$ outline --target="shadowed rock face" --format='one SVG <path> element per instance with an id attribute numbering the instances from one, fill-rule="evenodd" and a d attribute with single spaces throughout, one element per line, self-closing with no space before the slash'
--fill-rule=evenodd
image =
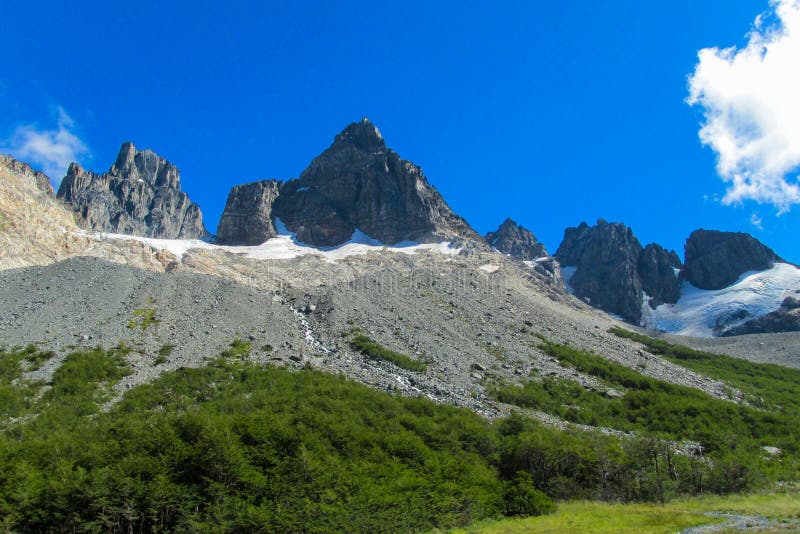
<path id="1" fill-rule="evenodd" d="M 604 310 L 618 315 L 637 324 L 641 317 L 642 283 L 637 272 L 637 262 L 643 250 L 641 245 L 630 228 L 620 223 L 609 223 L 600 219 L 595 227 L 590 227 L 585 223 L 565 230 L 565 237 L 555 255 L 562 267 L 571 266 L 577 267 L 569 282 L 575 295 Z"/>
<path id="2" fill-rule="evenodd" d="M 648 244 L 637 260 L 637 271 L 641 279 L 643 291 L 651 298 L 648 303 L 653 309 L 664 303 L 676 303 L 680 296 L 680 286 L 679 273 L 682 267 L 680 259 L 674 251 L 668 251 L 657 244 Z"/>
<path id="3" fill-rule="evenodd" d="M 566 229 L 564 239 L 555 255 L 562 267 L 577 267 L 569 282 L 576 296 L 603 310 L 616 314 L 631 322 L 638 324 L 641 318 L 642 291 L 650 297 L 648 304 L 653 308 L 664 303 L 676 303 L 680 295 L 680 282 L 675 272 L 681 268 L 680 260 L 674 251 L 668 251 L 655 243 L 643 248 L 631 229 L 620 223 L 609 223 L 600 219 L 595 227 L 590 227 L 584 222 L 580 226 Z"/>
<path id="4" fill-rule="evenodd" d="M 467 223 L 450 209 L 436 190 L 430 185 L 419 167 L 399 157 L 397 153 L 387 148 L 379 131 L 368 119 L 350 125 L 335 137 L 333 144 L 312 162 L 299 178 L 284 184 L 271 212 L 283 221 L 288 229 L 296 233 L 299 240 L 313 245 L 326 246 L 337 245 L 349 240 L 356 228 L 388 245 L 406 240 L 429 241 L 437 237 L 459 236 L 480 239 Z"/>
<path id="5" fill-rule="evenodd" d="M 177 167 L 149 150 L 137 151 L 132 143 L 123 143 L 115 162 L 107 173 L 97 174 L 85 170 L 75 163 L 71 164 L 59 188 L 57 196 L 71 206 L 81 227 L 91 230 L 159 238 L 201 238 L 209 235 L 203 226 L 201 210 L 180 188 L 180 176 Z"/>
<path id="6" fill-rule="evenodd" d="M 549 255 L 543 244 L 539 242 L 532 232 L 520 226 L 513 219 L 507 218 L 500 226 L 497 231 L 488 233 L 485 238 L 492 247 L 503 253 L 525 261 L 529 261 Z"/>
<path id="7" fill-rule="evenodd" d="M 681 276 L 696 287 L 703 289 L 721 289 L 732 284 L 746 271 L 761 271 L 771 268 L 775 262 L 784 262 L 773 251 L 748 234 L 700 229 L 692 232 L 685 245 L 685 268 Z"/>
<path id="8" fill-rule="evenodd" d="M 232 188 L 229 194 L 224 211 L 219 223 L 217 233 L 217 243 L 227 245 L 257 245 L 277 235 L 272 216 L 272 206 L 279 193 L 279 182 L 272 180 L 264 180 L 236 186 Z"/>

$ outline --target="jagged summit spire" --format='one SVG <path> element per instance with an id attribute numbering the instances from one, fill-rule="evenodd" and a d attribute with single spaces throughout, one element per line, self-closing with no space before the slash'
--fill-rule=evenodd
<path id="1" fill-rule="evenodd" d="M 385 149 L 385 143 L 383 137 L 378 129 L 368 118 L 364 117 L 361 121 L 352 123 L 345 128 L 341 133 L 337 135 L 334 144 L 341 143 L 348 143 L 353 145 L 360 149 L 371 153 L 380 151 Z"/>
<path id="2" fill-rule="evenodd" d="M 122 169 L 127 167 L 132 164 L 136 153 L 136 149 L 133 143 L 129 141 L 122 143 L 115 162 L 112 168 Z"/>

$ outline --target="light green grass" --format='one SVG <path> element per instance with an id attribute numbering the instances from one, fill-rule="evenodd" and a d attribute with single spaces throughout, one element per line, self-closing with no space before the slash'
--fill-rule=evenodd
<path id="1" fill-rule="evenodd" d="M 560 503 L 555 514 L 536 517 L 481 522 L 464 529 L 451 530 L 450 534 L 501 534 L 582 532 L 583 533 L 673 533 L 689 527 L 723 522 L 725 519 L 705 515 L 706 512 L 721 512 L 745 515 L 760 515 L 775 520 L 795 520 L 800 517 L 800 493 L 780 493 L 778 494 L 715 496 L 686 500 L 677 500 L 662 506 L 655 504 L 614 504 L 598 502 L 577 501 Z"/>

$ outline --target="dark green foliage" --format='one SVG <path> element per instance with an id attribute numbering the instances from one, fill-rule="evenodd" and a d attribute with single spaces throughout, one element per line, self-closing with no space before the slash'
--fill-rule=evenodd
<path id="1" fill-rule="evenodd" d="M 158 355 L 163 357 L 166 358 L 170 356 L 174 350 L 175 346 L 171 344 L 165 344 L 160 347 L 158 351 Z"/>
<path id="2" fill-rule="evenodd" d="M 551 498 L 541 491 L 536 488 L 531 474 L 524 471 L 520 471 L 515 475 L 513 479 L 506 484 L 505 493 L 505 513 L 509 516 L 536 516 L 554 512 L 555 510 L 555 504 Z"/>
<path id="3" fill-rule="evenodd" d="M 87 417 L 54 418 L 0 436 L 0 515 L 12 531 L 135 530 L 306 532 L 404 532 L 466 524 L 477 519 L 499 515 L 503 508 L 503 486 L 489 460 L 497 444 L 491 426 L 475 414 L 419 399 L 396 398 L 315 370 L 294 372 L 244 363 L 220 361 L 205 369 L 185 369 L 169 373 L 153 384 L 132 389 L 110 412 Z"/>
<path id="4" fill-rule="evenodd" d="M 748 395 L 748 400 L 756 406 L 800 415 L 800 370 L 776 365 L 751 362 L 746 360 L 692 349 L 629 331 L 615 326 L 608 331 L 618 336 L 642 343 L 649 352 L 663 357 L 677 364 L 711 377 L 719 379 L 737 388 Z"/>
<path id="5" fill-rule="evenodd" d="M 221 354 L 224 358 L 237 359 L 243 360 L 249 357 L 252 349 L 252 343 L 238 339 L 234 339 L 230 344 L 229 348 L 222 352 Z"/>
<path id="6" fill-rule="evenodd" d="M 38 388 L 22 380 L 23 363 L 27 363 L 43 361 L 51 357 L 51 353 L 41 353 L 37 351 L 35 346 L 31 345 L 23 349 L 10 350 L 0 349 L 0 419 L 23 416 L 31 407 L 34 397 Z"/>
<path id="7" fill-rule="evenodd" d="M 428 363 L 413 359 L 406 355 L 391 350 L 377 343 L 359 331 L 355 331 L 355 334 L 350 343 L 352 349 L 360 352 L 370 358 L 384 360 L 404 369 L 416 372 L 425 372 Z"/>
<path id="8" fill-rule="evenodd" d="M 766 458 L 747 439 L 730 432 L 714 435 L 718 446 L 708 457 L 679 453 L 654 435 L 623 439 L 599 433 L 545 427 L 519 414 L 491 423 L 470 411 L 415 398 L 393 397 L 342 378 L 315 371 L 264 367 L 232 357 L 221 358 L 200 369 L 181 369 L 163 374 L 156 382 L 134 388 L 107 411 L 99 410 L 113 384 L 128 372 L 120 351 L 96 349 L 69 355 L 41 398 L 25 397 L 27 418 L 12 422 L 5 417 L 0 435 L 0 523 L 4 530 L 24 532 L 108 531 L 275 532 L 407 532 L 455 526 L 498 515 L 545 513 L 553 507 L 551 499 L 666 500 L 675 495 L 750 490 L 770 480 L 797 481 L 796 455 Z M 530 404 L 569 405 L 578 413 L 598 411 L 599 417 L 649 429 L 653 421 L 630 419 L 623 399 L 606 399 L 599 393 L 578 391 L 574 385 L 554 381 L 527 397 Z M 0 352 L 0 383 L 36 392 L 39 386 L 19 382 L 24 352 Z M 597 366 L 610 383 L 627 379 L 614 368 Z M 637 393 L 667 395 L 652 387 L 642 390 L 629 389 L 624 397 Z M 246 342 L 236 342 L 229 350 L 243 350 Z M 594 365 L 590 357 L 574 361 Z M 624 410 L 616 413 L 605 402 Z"/>

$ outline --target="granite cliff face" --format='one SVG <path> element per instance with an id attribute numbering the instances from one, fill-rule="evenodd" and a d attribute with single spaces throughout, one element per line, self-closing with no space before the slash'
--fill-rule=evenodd
<path id="1" fill-rule="evenodd" d="M 97 231 L 170 239 L 177 238 L 202 238 L 208 235 L 203 225 L 201 210 L 180 188 L 180 175 L 177 167 L 150 150 L 136 151 L 133 143 L 123 143 L 115 162 L 107 173 L 97 174 L 85 170 L 76 163 L 72 163 L 59 188 L 57 196 L 68 204 L 76 214 L 76 220 L 81 227 Z"/>
<path id="2" fill-rule="evenodd" d="M 696 287 L 703 289 L 721 289 L 732 284 L 746 271 L 761 271 L 771 268 L 775 262 L 784 262 L 776 253 L 748 234 L 700 229 L 692 232 L 685 245 L 685 268 L 681 276 Z"/>
<path id="3" fill-rule="evenodd" d="M 299 241 L 320 246 L 334 246 L 349 240 L 356 229 L 386 244 L 393 244 L 407 240 L 424 242 L 436 239 L 457 237 L 480 238 L 465 221 L 451 210 L 440 195 L 429 183 L 419 167 L 401 158 L 392 150 L 387 148 L 379 131 L 368 119 L 350 125 L 335 137 L 333 144 L 312 162 L 299 178 L 285 183 L 275 201 L 272 213 L 284 222 L 288 230 L 295 232 Z"/>
<path id="4" fill-rule="evenodd" d="M 500 226 L 497 231 L 488 233 L 485 237 L 486 241 L 494 248 L 503 253 L 524 261 L 530 261 L 540 258 L 549 256 L 544 244 L 540 243 L 532 232 L 520 226 L 513 219 L 507 218 Z"/>
<path id="5" fill-rule="evenodd" d="M 263 180 L 233 187 L 229 194 L 224 211 L 219 223 L 217 233 L 217 242 L 226 245 L 257 245 L 277 235 L 276 230 L 272 217 L 272 206 L 279 193 L 280 183 L 274 180 Z"/>

